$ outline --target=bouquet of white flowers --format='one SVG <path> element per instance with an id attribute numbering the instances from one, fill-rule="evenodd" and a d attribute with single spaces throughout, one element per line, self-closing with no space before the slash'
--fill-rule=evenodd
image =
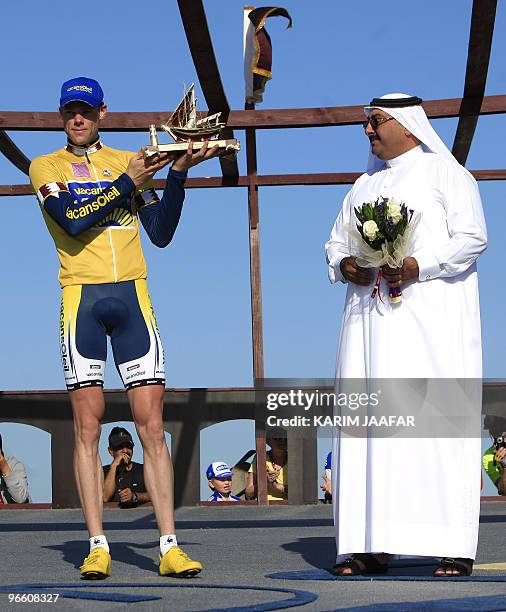
<path id="1" fill-rule="evenodd" d="M 356 217 L 359 222 L 355 228 L 349 226 L 348 231 L 355 244 L 354 245 L 357 256 L 357 264 L 363 267 L 380 267 L 372 295 L 373 299 L 379 290 L 381 278 L 381 266 L 386 265 L 392 268 L 401 268 L 410 247 L 410 239 L 420 217 L 416 214 L 403 203 L 391 198 L 380 196 L 375 201 L 365 203 L 354 209 Z M 400 287 L 389 288 L 389 299 L 391 303 L 399 303 L 403 300 Z"/>

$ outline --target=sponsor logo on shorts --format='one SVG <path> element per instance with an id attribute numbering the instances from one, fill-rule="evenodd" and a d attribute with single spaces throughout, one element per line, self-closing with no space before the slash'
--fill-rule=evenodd
<path id="1" fill-rule="evenodd" d="M 136 369 L 140 367 L 140 366 L 139 362 L 138 364 L 132 365 L 127 368 L 127 371 L 130 371 Z"/>
<path id="2" fill-rule="evenodd" d="M 136 372 L 128 376 L 127 379 L 129 379 L 136 378 L 140 376 L 144 376 L 145 375 L 145 371 L 141 371 L 143 372 Z"/>
<path id="3" fill-rule="evenodd" d="M 101 375 L 101 373 L 99 372 L 94 372 L 92 373 L 87 373 L 86 375 L 88 378 L 93 377 L 100 377 Z"/>
<path id="4" fill-rule="evenodd" d="M 89 387 L 94 386 L 103 386 L 103 384 L 102 380 L 91 380 L 89 381 L 77 382 L 73 384 L 69 384 L 69 382 L 67 382 L 67 388 L 69 391 L 81 388 Z"/>
<path id="5" fill-rule="evenodd" d="M 146 379 L 129 382 L 125 385 L 127 390 L 138 387 L 142 386 L 151 385 L 165 385 L 165 378 L 156 378 L 154 379 Z"/>
<path id="6" fill-rule="evenodd" d="M 69 358 L 65 341 L 65 316 L 63 299 L 61 303 L 60 316 L 60 348 L 61 354 L 62 364 L 64 371 L 70 371 L 70 365 Z"/>
<path id="7" fill-rule="evenodd" d="M 90 367 L 90 369 L 100 369 L 101 367 L 101 365 L 99 364 L 92 364 L 88 367 Z"/>

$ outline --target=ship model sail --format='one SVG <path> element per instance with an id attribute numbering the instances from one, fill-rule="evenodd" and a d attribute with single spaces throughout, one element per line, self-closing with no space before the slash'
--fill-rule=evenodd
<path id="1" fill-rule="evenodd" d="M 166 124 L 161 124 L 162 129 L 169 133 L 176 140 L 185 140 L 197 138 L 199 139 L 216 137 L 226 124 L 218 122 L 222 112 L 219 112 L 197 120 L 196 105 L 197 107 L 197 99 L 195 95 L 194 84 L 192 84 L 185 93 L 181 102 L 177 108 L 172 114 Z"/>
<path id="2" fill-rule="evenodd" d="M 159 144 L 155 125 L 150 126 L 150 138 L 151 144 L 146 149 L 146 158 L 161 152 L 185 151 L 188 146 L 188 140 L 192 141 L 194 150 L 201 148 L 206 140 L 210 140 L 209 147 L 217 145 L 228 153 L 235 154 L 240 148 L 240 142 L 235 139 L 219 140 L 219 133 L 225 127 L 225 123 L 219 121 L 221 111 L 197 120 L 197 101 L 193 82 L 188 89 L 184 91 L 183 99 L 164 125 L 159 126 L 177 142 L 171 145 Z"/>

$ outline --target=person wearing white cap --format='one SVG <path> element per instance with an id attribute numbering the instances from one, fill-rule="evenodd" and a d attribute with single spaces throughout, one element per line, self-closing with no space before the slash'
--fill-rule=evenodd
<path id="1" fill-rule="evenodd" d="M 210 463 L 206 471 L 206 475 L 208 480 L 208 484 L 213 493 L 209 498 L 208 501 L 220 502 L 230 502 L 240 501 L 240 498 L 232 494 L 232 472 L 229 465 L 221 461 Z"/>
<path id="2" fill-rule="evenodd" d="M 366 109 L 365 133 L 371 143 L 368 168 L 348 192 L 325 249 L 330 281 L 348 283 L 337 356 L 336 375 L 337 386 L 345 379 L 481 379 L 482 371 L 480 319 L 476 259 L 486 249 L 487 237 L 480 195 L 474 178 L 454 158 L 429 123 L 418 97 L 395 93 L 374 99 Z M 337 575 L 386 573 L 390 555 L 441 557 L 435 576 L 470 575 L 477 548 L 480 486 L 480 433 L 463 437 L 381 437 L 375 436 L 351 437 L 336 429 L 332 455 L 332 483 L 338 561 L 331 571 Z M 380 195 L 403 202 L 419 219 L 412 236 L 410 256 L 404 258 L 401 269 L 382 268 L 378 297 L 373 298 L 371 292 L 378 270 L 358 266 L 349 229 L 358 225 L 354 209 L 365 203 L 375 201 Z M 384 298 L 390 287 L 402 287 L 403 303 L 394 305 Z M 455 460 L 465 478 L 455 478 Z M 405 465 L 405 477 L 399 478 L 399 464 Z"/>

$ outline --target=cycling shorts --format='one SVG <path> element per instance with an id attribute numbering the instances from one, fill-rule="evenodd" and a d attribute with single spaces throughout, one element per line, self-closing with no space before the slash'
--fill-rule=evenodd
<path id="1" fill-rule="evenodd" d="M 91 386 L 103 386 L 107 349 L 107 336 L 111 337 L 111 345 L 116 366 L 126 390 L 139 386 L 165 383 L 164 356 L 158 330 L 145 279 L 124 282 L 99 284 L 71 285 L 63 287 L 60 317 L 60 350 L 66 385 L 69 391 Z"/>

